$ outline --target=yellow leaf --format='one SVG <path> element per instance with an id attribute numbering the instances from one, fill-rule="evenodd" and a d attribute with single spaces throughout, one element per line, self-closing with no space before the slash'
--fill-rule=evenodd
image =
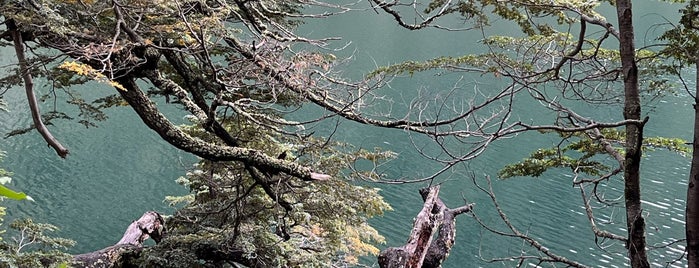
<path id="1" fill-rule="evenodd" d="M 60 64 L 59 68 L 73 72 L 79 75 L 87 77 L 92 79 L 98 82 L 107 84 L 116 88 L 120 90 L 127 91 L 125 87 L 117 82 L 110 79 L 90 66 L 86 64 L 73 61 L 67 61 Z"/>
<path id="2" fill-rule="evenodd" d="M 108 80 L 110 81 L 108 83 L 114 87 L 118 89 L 123 91 L 127 91 L 127 90 L 124 86 L 117 82 L 112 80 Z"/>

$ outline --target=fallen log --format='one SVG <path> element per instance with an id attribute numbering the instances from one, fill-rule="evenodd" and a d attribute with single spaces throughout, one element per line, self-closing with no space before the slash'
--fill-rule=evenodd
<path id="1" fill-rule="evenodd" d="M 472 208 L 473 204 L 469 204 L 453 209 L 449 209 L 438 196 L 439 190 L 439 186 L 433 186 L 433 187 L 421 189 L 420 192 L 425 202 L 421 211 L 416 216 L 412 231 L 406 244 L 399 247 L 391 247 L 384 250 L 379 254 L 378 261 L 381 268 L 395 268 L 399 267 L 410 268 L 423 268 L 439 267 L 448 256 L 455 240 L 455 220 L 457 215 L 469 212 Z"/>
<path id="2" fill-rule="evenodd" d="M 162 240 L 164 233 L 164 221 L 162 217 L 159 213 L 152 211 L 148 211 L 141 216 L 138 220 L 132 222 L 127 228 L 119 242 L 112 246 L 93 252 L 75 255 L 74 260 L 79 267 L 101 268 L 116 267 L 121 267 L 127 258 L 137 255 L 143 247 L 143 242 L 151 237 L 157 244 Z"/>

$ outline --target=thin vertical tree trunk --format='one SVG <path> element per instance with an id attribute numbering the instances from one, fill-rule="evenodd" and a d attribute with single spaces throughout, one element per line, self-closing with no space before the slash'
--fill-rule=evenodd
<path id="1" fill-rule="evenodd" d="M 689 268 L 694 268 L 699 267 L 699 106 L 699 84 L 695 85 L 694 108 L 695 112 L 694 125 L 693 151 L 687 192 L 686 209 L 685 221 L 686 221 L 687 256 Z M 697 71 L 697 81 L 699 81 L 699 57 L 695 57 L 695 67 Z"/>
<path id="2" fill-rule="evenodd" d="M 645 236 L 645 222 L 642 214 L 641 201 L 640 178 L 641 144 L 643 136 L 643 124 L 631 124 L 626 126 L 626 136 L 624 172 L 625 188 L 625 203 L 627 220 L 628 240 L 627 246 L 631 267 L 637 268 L 642 267 L 650 267 L 647 258 Z M 638 78 L 638 70 L 635 58 L 635 48 L 631 0 L 617 0 L 616 4 L 620 37 L 620 51 L 623 73 L 625 98 L 623 115 L 626 120 L 632 119 L 640 120 L 641 112 Z"/>

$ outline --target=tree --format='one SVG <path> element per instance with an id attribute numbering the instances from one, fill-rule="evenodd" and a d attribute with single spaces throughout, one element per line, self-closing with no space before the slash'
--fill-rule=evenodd
<path id="1" fill-rule="evenodd" d="M 627 245 L 630 261 L 632 267 L 650 267 L 646 253 L 645 230 L 645 221 L 642 215 L 641 203 L 640 176 L 641 149 L 643 137 L 643 124 L 628 124 L 626 128 L 626 137 L 624 169 L 624 179 L 625 183 L 624 190 L 628 237 Z M 641 120 L 641 107 L 638 77 L 638 73 L 632 15 L 632 6 L 630 0 L 621 0 L 616 2 L 617 15 L 619 27 L 619 47 L 624 85 L 624 108 L 623 113 L 625 119 Z"/>
<path id="2" fill-rule="evenodd" d="M 646 64 L 652 72 L 663 72 L 663 67 L 659 65 L 658 54 L 647 50 L 639 51 L 635 49 L 631 1 L 610 1 L 617 9 L 618 29 L 595 11 L 600 2 L 545 1 L 432 1 L 422 10 L 403 2 L 374 0 L 375 7 L 391 15 L 401 26 L 413 30 L 431 27 L 446 29 L 457 29 L 438 23 L 439 18 L 455 13 L 476 22 L 474 28 L 482 28 L 489 21 L 485 11 L 492 11 L 495 15 L 517 23 L 527 37 L 523 38 L 484 36 L 484 43 L 490 47 L 490 52 L 478 56 L 470 55 L 457 59 L 445 57 L 421 63 L 405 63 L 378 70 L 383 73 L 395 74 L 436 69 L 443 69 L 486 74 L 492 74 L 495 78 L 506 77 L 513 82 L 507 87 L 523 89 L 512 89 L 513 100 L 529 96 L 559 114 L 553 125 L 540 125 L 517 122 L 512 125 L 506 115 L 494 120 L 501 128 L 489 135 L 493 140 L 515 133 L 533 130 L 558 133 L 563 140 L 556 148 L 539 150 L 523 161 L 506 167 L 500 173 L 501 177 L 526 176 L 538 176 L 547 170 L 558 167 L 571 168 L 575 174 L 574 185 L 580 188 L 589 220 L 596 237 L 625 241 L 632 267 L 649 267 L 645 238 L 645 222 L 641 213 L 640 164 L 643 146 L 660 146 L 675 150 L 683 150 L 677 140 L 664 138 L 643 138 L 643 127 L 648 118 L 641 119 L 641 95 L 653 92 L 642 92 L 638 77 L 643 74 L 636 64 Z M 597 194 L 599 182 L 608 180 L 623 171 L 625 204 L 628 232 L 625 238 L 598 228 L 584 188 L 589 184 L 594 186 L 593 194 L 599 203 L 611 204 Z M 587 117 L 567 101 L 613 104 L 613 86 L 623 80 L 623 122 L 600 124 L 600 120 Z M 502 212 L 491 187 L 478 187 L 490 195 L 503 221 L 512 232 L 505 234 L 490 228 L 491 232 L 522 238 L 545 257 L 512 257 L 521 261 L 532 258 L 542 262 L 561 262 L 578 268 L 583 265 L 554 254 L 534 239 L 517 230 Z M 596 40 L 591 40 L 587 30 L 588 24 L 600 26 L 605 34 Z M 619 51 L 604 50 L 603 42 L 613 35 L 619 42 Z M 612 169 L 595 158 L 604 153 L 616 160 L 618 167 Z M 666 81 L 648 78 L 650 88 L 664 88 Z M 577 39 L 569 34 L 574 23 L 579 23 Z M 625 135 L 609 129 L 625 125 Z M 582 172 L 598 177 L 589 179 L 578 179 Z M 507 115 L 515 108 L 511 103 L 503 109 Z M 618 142 L 624 144 L 622 153 L 612 145 Z M 551 17 L 557 18 L 558 26 L 549 22 Z M 577 156 L 566 156 L 570 151 L 578 151 Z M 457 155 L 452 163 L 462 159 Z M 419 14 L 414 17 L 402 14 Z"/>
<path id="3" fill-rule="evenodd" d="M 145 124 L 173 146 L 201 157 L 203 161 L 180 181 L 192 190 L 192 195 L 171 199 L 186 205 L 165 222 L 169 233 L 157 246 L 129 255 L 131 264 L 149 266 L 189 266 L 200 260 L 211 266 L 237 262 L 248 266 L 287 266 L 335 263 L 339 265 L 355 263 L 358 256 L 379 251 L 371 243 L 382 238 L 365 221 L 389 208 L 375 189 L 355 186 L 349 181 L 434 182 L 440 175 L 482 154 L 492 142 L 527 132 L 558 135 L 562 141 L 552 150 L 541 149 L 520 164 L 503 168 L 502 177 L 539 175 L 550 168 L 571 168 L 596 238 L 626 241 L 633 267 L 647 265 L 640 201 L 638 170 L 642 144 L 677 148 L 677 143 L 643 138 L 639 95 L 661 92 L 665 81 L 648 79 L 654 92 L 639 92 L 637 76 L 656 68 L 638 68 L 634 65 L 656 66 L 654 53 L 633 48 L 629 1 L 618 1 L 619 31 L 596 11 L 599 1 L 431 1 L 422 11 L 407 3 L 372 0 L 373 7 L 392 16 L 401 26 L 414 30 L 429 27 L 456 30 L 437 23 L 440 18 L 454 13 L 466 18 L 478 30 L 488 25 L 489 11 L 521 27 L 524 37 L 483 36 L 488 52 L 457 57 L 442 57 L 423 62 L 411 61 L 378 69 L 359 81 L 343 80 L 336 68 L 342 60 L 322 49 L 331 39 L 313 40 L 295 34 L 294 27 L 304 20 L 350 11 L 354 6 L 301 1 L 152 1 L 32 0 L 0 2 L 4 28 L 0 36 L 16 49 L 18 71 L 0 81 L 4 87 L 24 83 L 36 127 L 61 157 L 68 153 L 43 126 L 33 100 L 33 77 L 45 77 L 57 88 L 71 93 L 72 84 L 99 83 L 114 87 L 117 93 L 93 103 L 73 99 L 80 109 L 83 125 L 105 118 L 99 109 L 128 104 Z M 388 151 L 357 149 L 312 134 L 315 124 L 326 126 L 329 118 L 341 118 L 370 126 L 404 130 L 431 138 L 439 153 L 419 152 L 441 166 L 428 176 L 405 179 L 385 178 L 374 171 L 382 162 L 396 156 Z M 474 97 L 461 94 L 459 85 L 442 90 L 445 98 L 416 98 L 402 114 L 380 112 L 384 103 L 377 90 L 404 74 L 414 75 L 445 69 L 507 82 L 494 92 L 477 92 Z M 612 204 L 597 194 L 598 184 L 616 178 L 623 172 L 627 187 L 628 232 L 626 237 L 595 227 L 591 203 Z M 513 260 L 538 264 L 552 262 L 582 268 L 583 264 L 561 257 L 508 221 L 491 187 L 479 185 L 474 176 L 474 183 L 489 196 L 508 231 L 499 233 L 525 240 L 538 255 L 513 256 Z M 606 122 L 594 119 L 573 104 L 585 103 L 616 105 L 617 96 L 625 100 L 624 117 Z M 527 100 L 557 114 L 550 120 L 525 121 L 517 118 L 518 105 Z M 190 126 L 175 126 L 154 101 L 177 106 L 189 113 Z M 299 109 L 319 109 L 318 115 L 292 119 L 288 115 Z M 604 49 L 610 37 L 623 43 L 620 51 Z M 425 204 L 426 210 L 444 208 L 433 195 Z M 314 3 L 329 13 L 307 14 Z M 600 27 L 602 34 L 589 34 L 587 24 Z M 462 102 L 449 102 L 451 96 L 469 97 Z M 626 95 L 615 90 L 621 83 L 622 76 Z M 587 194 L 586 189 L 593 188 L 594 201 Z M 405 9 L 416 18 L 403 17 Z M 487 230 L 499 232 L 480 221 Z M 624 135 L 618 128 L 627 127 Z M 626 156 L 618 151 L 623 146 Z"/>
<path id="4" fill-rule="evenodd" d="M 699 103 L 697 96 L 699 93 L 699 84 L 696 84 L 693 94 L 685 82 L 684 86 L 687 91 L 694 99 L 694 124 L 693 131 L 694 135 L 692 143 L 692 158 L 688 182 L 685 215 L 686 225 L 687 253 L 688 267 L 699 267 L 699 189 L 697 186 L 699 182 L 699 109 L 696 108 Z M 699 30 L 696 19 L 697 9 L 698 5 L 697 1 L 689 1 L 688 5 L 680 11 L 682 15 L 678 25 L 661 36 L 662 39 L 668 41 L 668 46 L 663 52 L 674 60 L 675 68 L 673 72 L 682 79 L 682 68 L 688 65 L 694 65 L 695 70 L 699 70 L 699 55 L 697 55 L 697 48 L 699 48 L 699 42 L 697 42 L 697 30 Z"/>
<path id="5" fill-rule="evenodd" d="M 296 53 L 295 46 L 323 46 L 325 40 L 310 40 L 293 34 L 294 19 L 315 16 L 298 12 L 309 5 L 301 1 L 108 1 L 37 1 L 15 2 L 5 1 L 0 9 L 6 29 L 0 36 L 11 41 L 19 62 L 17 74 L 4 78 L 4 86 L 14 85 L 22 77 L 36 128 L 62 158 L 68 152 L 50 133 L 41 120 L 33 90 L 33 77 L 48 78 L 57 88 L 69 91 L 71 85 L 92 81 L 112 86 L 119 92 L 92 105 L 76 98 L 86 126 L 104 117 L 98 108 L 127 104 L 138 114 L 144 123 L 172 145 L 203 158 L 201 166 L 183 181 L 194 193 L 187 201 L 187 206 L 166 225 L 174 231 L 141 260 L 136 255 L 133 260 L 145 265 L 188 266 L 196 259 L 213 263 L 238 262 L 252 266 L 295 265 L 301 262 L 356 262 L 357 256 L 377 251 L 369 242 L 382 239 L 366 222 L 367 218 L 389 208 L 374 190 L 353 186 L 340 178 L 374 179 L 380 177 L 371 170 L 346 174 L 358 160 L 378 165 L 383 159 L 392 157 L 391 153 L 360 150 L 348 153 L 341 145 L 312 137 L 305 129 L 321 119 L 336 116 L 374 126 L 407 130 L 430 135 L 460 135 L 460 131 L 439 130 L 472 115 L 472 111 L 446 118 L 407 116 L 397 120 L 394 116 L 368 115 L 364 103 L 372 103 L 372 90 L 382 84 L 383 80 L 353 82 L 340 79 L 332 68 L 338 61 L 333 55 L 306 50 Z M 180 106 L 190 114 L 195 128 L 190 130 L 175 126 L 154 104 L 149 94 L 164 97 L 166 103 Z M 303 122 L 290 121 L 283 116 L 305 103 L 313 104 L 331 113 Z M 183 250 L 173 258 L 174 251 L 157 252 L 175 244 Z M 339 12 L 347 11 L 347 7 L 320 3 Z M 191 221 L 202 214 L 209 215 L 204 221 Z M 337 200 L 336 208 L 329 208 L 330 200 Z M 484 103 L 506 97 L 506 92 Z M 27 44 L 30 48 L 31 57 L 24 54 Z M 154 87 L 148 94 L 141 88 Z"/>
<path id="6" fill-rule="evenodd" d="M 180 181 L 192 190 L 192 195 L 177 199 L 187 204 L 166 224 L 169 235 L 143 256 L 134 251 L 126 260 L 148 266 L 189 267 L 202 261 L 210 265 L 235 262 L 250 266 L 287 265 L 293 266 L 302 263 L 356 263 L 361 255 L 378 252 L 373 243 L 383 240 L 366 220 L 390 208 L 380 197 L 377 189 L 358 186 L 350 183 L 360 173 L 348 173 L 354 162 L 361 160 L 372 162 L 392 157 L 390 152 L 358 150 L 313 135 L 307 130 L 318 118 L 298 123 L 283 116 L 309 101 L 348 117 L 356 116 L 344 101 L 355 99 L 341 88 L 355 89 L 359 86 L 334 79 L 333 55 L 304 50 L 295 52 L 295 45 L 322 46 L 322 40 L 308 40 L 293 34 L 292 29 L 305 14 L 298 13 L 302 3 L 294 1 L 207 1 L 3 1 L 0 10 L 4 28 L 1 37 L 12 42 L 18 57 L 17 72 L 4 78 L 1 85 L 8 87 L 23 82 L 30 104 L 35 103 L 33 81 L 37 77 L 47 78 L 58 88 L 76 96 L 70 87 L 75 84 L 100 83 L 115 87 L 118 95 L 106 97 L 92 104 L 78 98 L 70 99 L 80 108 L 83 124 L 90 126 L 92 121 L 105 118 L 99 109 L 126 104 L 138 114 L 145 124 L 174 146 L 201 157 L 203 162 Z M 178 105 L 190 114 L 191 126 L 175 126 L 153 101 L 162 96 L 166 105 Z M 42 125 L 37 107 L 31 105 L 35 126 L 62 158 L 68 153 Z M 364 175 L 377 177 L 375 173 L 368 171 Z M 171 250 L 173 244 L 180 250 Z"/>

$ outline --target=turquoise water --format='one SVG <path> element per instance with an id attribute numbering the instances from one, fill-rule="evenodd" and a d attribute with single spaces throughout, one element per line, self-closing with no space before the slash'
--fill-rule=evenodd
<path id="1" fill-rule="evenodd" d="M 572 186 L 572 173 L 567 170 L 553 170 L 538 178 L 520 178 L 493 182 L 493 186 L 504 210 L 520 231 L 536 238 L 546 247 L 567 258 L 598 267 L 626 267 L 624 245 L 617 242 L 603 241 L 596 245 L 582 206 L 580 191 Z M 477 32 L 447 32 L 435 29 L 420 31 L 409 31 L 396 26 L 392 18 L 368 12 L 361 15 L 351 14 L 313 22 L 304 28 L 311 36 L 342 36 L 344 41 L 351 41 L 348 54 L 356 60 L 349 64 L 348 75 L 358 77 L 376 67 L 408 60 L 422 60 L 444 55 L 455 56 L 480 50 L 477 44 L 483 37 Z M 652 151 L 645 154 L 643 166 L 643 188 L 644 210 L 648 224 L 648 244 L 654 248 L 649 252 L 653 266 L 663 266 L 682 256 L 682 245 L 660 247 L 684 236 L 684 204 L 689 158 L 665 151 Z M 476 203 L 475 211 L 487 224 L 491 224 L 499 230 L 506 230 L 494 211 L 488 197 L 476 189 L 470 178 L 474 173 L 481 183 L 486 176 L 494 177 L 502 166 L 519 160 L 537 148 L 553 146 L 559 142 L 558 137 L 528 134 L 512 139 L 496 142 L 479 158 L 451 169 L 437 180 L 443 184 L 441 196 L 449 206 L 464 205 L 464 200 Z M 384 168 L 389 178 L 419 178 L 435 172 L 440 166 L 426 160 L 416 153 L 417 148 L 438 151 L 434 143 L 403 131 L 378 129 L 345 122 L 337 137 L 367 148 L 379 146 L 399 153 L 399 157 Z M 458 217 L 457 241 L 444 267 L 514 266 L 515 263 L 489 263 L 493 259 L 531 254 L 539 255 L 520 240 L 501 237 L 486 232 L 468 215 Z M 383 194 L 396 210 L 375 221 L 377 227 L 387 238 L 387 246 L 403 245 L 409 234 L 413 218 L 420 208 L 421 202 L 416 190 L 425 184 L 415 185 L 383 185 Z M 644 111 L 651 117 L 646 130 L 646 136 L 667 136 L 691 139 L 692 113 L 691 98 L 680 89 L 677 96 L 668 97 L 658 102 L 649 102 Z M 658 24 L 668 20 L 676 20 L 677 7 L 654 1 L 637 1 L 634 5 L 638 47 L 654 43 L 654 38 L 663 31 Z M 452 75 L 425 75 L 392 82 L 390 95 L 399 103 L 412 101 L 411 91 L 436 92 L 453 86 L 460 77 Z M 597 223 L 613 233 L 625 235 L 624 209 L 618 206 L 596 211 Z M 476 87 L 487 92 L 496 88 L 500 82 L 468 77 L 461 81 L 462 95 L 467 97 Z M 605 120 L 621 119 L 621 110 L 613 107 L 591 106 L 581 111 L 584 115 Z M 521 108 L 518 116 L 525 120 L 552 119 L 556 115 L 534 106 Z M 604 191 L 607 198 L 622 197 L 623 190 L 620 178 L 611 181 Z M 485 35 L 513 33 L 517 26 L 497 24 L 493 29 L 486 31 Z M 598 30 L 588 27 L 588 33 L 600 34 Z M 614 15 L 613 10 L 603 10 L 605 15 Z M 683 267 L 684 263 L 675 263 L 670 266 Z M 690 72 L 685 78 L 694 78 Z"/>
<path id="2" fill-rule="evenodd" d="M 6 201 L 9 218 L 30 216 L 39 221 L 47 221 L 62 228 L 61 234 L 77 241 L 74 252 L 85 252 L 113 244 L 120 239 L 127 225 L 148 210 L 168 211 L 163 201 L 165 196 L 185 193 L 185 189 L 174 182 L 192 163 L 193 157 L 182 153 L 164 142 L 144 125 L 132 110 L 123 109 L 109 110 L 109 121 L 98 123 L 98 128 L 87 128 L 75 122 L 57 121 L 50 128 L 53 133 L 70 151 L 69 157 L 61 160 L 36 132 L 0 140 L 0 148 L 8 153 L 3 166 L 14 173 L 12 187 L 27 191 L 37 202 L 20 202 Z M 4 95 L 9 104 L 10 113 L 0 113 L 0 132 L 5 133 L 12 129 L 29 126 L 32 121 L 26 107 L 23 89 L 16 88 Z M 85 88 L 81 91 L 93 96 L 111 93 L 100 84 Z M 45 105 L 46 110 L 51 106 Z"/>
<path id="3" fill-rule="evenodd" d="M 62 230 L 59 234 L 79 242 L 72 252 L 91 251 L 116 243 L 129 223 L 147 210 L 170 211 L 162 201 L 166 195 L 182 194 L 186 191 L 174 182 L 196 159 L 169 146 L 143 124 L 133 111 L 125 107 L 108 110 L 110 120 L 98 123 L 99 128 L 86 128 L 76 122 L 58 121 L 49 128 L 72 152 L 66 160 L 58 158 L 36 132 L 0 140 L 0 148 L 9 155 L 2 165 L 15 173 L 12 187 L 26 191 L 36 199 L 34 203 L 7 201 L 9 218 L 31 216 L 37 220 L 58 225 Z M 574 260 L 600 267 L 625 267 L 623 244 L 602 242 L 603 250 L 595 244 L 580 202 L 580 191 L 571 185 L 571 174 L 565 170 L 555 170 L 537 178 L 522 178 L 492 182 L 503 207 L 521 231 L 536 237 L 551 250 Z M 354 56 L 354 60 L 345 66 L 347 76 L 356 78 L 376 67 L 406 60 L 421 60 L 440 55 L 460 55 L 472 50 L 482 36 L 475 34 L 447 32 L 434 29 L 415 32 L 398 28 L 391 18 L 370 12 L 343 15 L 308 23 L 299 31 L 312 37 L 343 36 L 343 42 L 351 42 L 346 50 L 336 54 Z M 643 166 L 644 210 L 647 214 L 649 245 L 657 245 L 683 237 L 685 183 L 690 159 L 671 153 L 654 150 L 645 155 Z M 493 176 L 504 165 L 521 159 L 537 148 L 551 146 L 559 141 L 553 136 L 522 135 L 516 138 L 495 143 L 480 158 L 454 168 L 439 178 L 443 185 L 441 195 L 449 206 L 458 206 L 466 202 L 476 202 L 476 213 L 488 223 L 502 229 L 487 196 L 476 190 L 469 177 L 472 172 L 481 180 L 487 175 Z M 335 138 L 366 148 L 380 146 L 398 153 L 398 158 L 383 168 L 389 178 L 417 178 L 434 172 L 439 166 L 421 157 L 413 146 L 413 141 L 434 152 L 431 141 L 402 131 L 373 128 L 343 121 Z M 527 247 L 521 241 L 495 236 L 486 232 L 468 215 L 458 217 L 457 242 L 444 267 L 513 266 L 509 264 L 488 264 L 487 259 L 519 254 Z M 403 245 L 411 228 L 412 220 L 422 203 L 416 190 L 425 184 L 379 185 L 395 210 L 373 221 L 378 230 L 387 237 L 387 246 Z M 651 119 L 645 134 L 691 138 L 692 100 L 681 93 L 651 104 L 656 108 L 646 110 Z M 391 90 L 384 91 L 396 98 L 396 112 L 415 95 L 409 91 L 421 88 L 426 93 L 454 85 L 455 76 L 420 76 L 392 84 Z M 638 47 L 657 35 L 651 26 L 662 20 L 661 16 L 675 16 L 676 12 L 654 1 L 636 2 Z M 22 88 L 14 88 L 5 94 L 11 113 L 0 113 L 0 134 L 31 124 Z M 605 228 L 617 234 L 624 235 L 623 208 L 602 209 L 596 214 L 600 222 L 609 221 Z M 658 266 L 681 256 L 681 245 L 651 250 L 651 260 Z M 77 88 L 86 98 L 98 98 L 115 92 L 97 83 Z M 587 113 L 598 118 L 620 118 L 620 110 L 593 106 Z M 466 80 L 462 85 L 464 89 L 496 87 L 499 81 Z M 619 179 L 611 181 L 605 192 L 609 197 L 622 194 Z M 1 50 L 0 66 L 12 63 L 14 55 L 9 50 Z M 540 118 L 554 115 L 539 111 L 528 113 L 524 108 L 521 117 Z M 52 109 L 53 103 L 42 103 L 44 112 Z M 508 27 L 500 27 L 493 32 L 508 32 Z M 169 110 L 170 114 L 178 119 L 178 110 Z M 458 92 L 466 98 L 473 91 Z M 49 92 L 50 88 L 40 86 L 39 91 Z"/>

